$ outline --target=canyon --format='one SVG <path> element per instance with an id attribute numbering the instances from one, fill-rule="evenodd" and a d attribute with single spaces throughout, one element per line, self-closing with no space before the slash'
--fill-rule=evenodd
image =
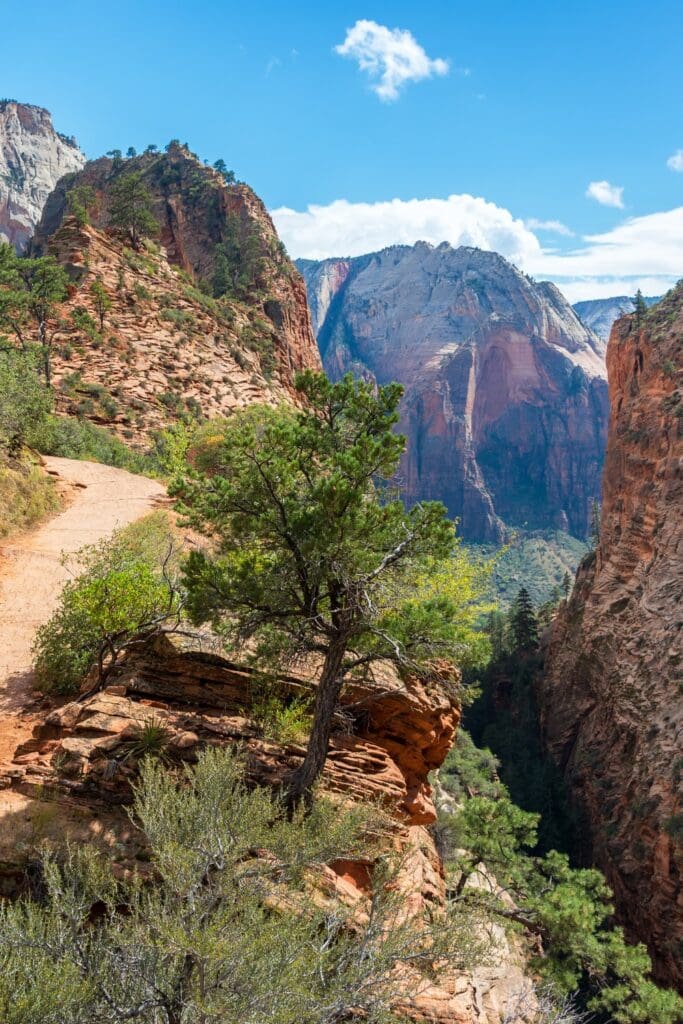
<path id="1" fill-rule="evenodd" d="M 313 322 L 326 372 L 335 380 L 348 371 L 384 384 L 397 378 L 405 387 L 400 428 L 407 436 L 407 449 L 397 484 L 408 503 L 429 499 L 443 500 L 466 540 L 500 543 L 511 528 L 563 530 L 582 538 L 588 533 L 591 505 L 599 496 L 608 409 L 603 343 L 581 322 L 554 284 L 532 281 L 497 254 L 472 248 L 418 243 L 413 246 L 392 246 L 378 253 L 346 260 L 297 261 L 306 281 Z"/>
<path id="2" fill-rule="evenodd" d="M 683 774 L 683 676 L 682 672 L 683 590 L 683 285 L 679 285 L 639 320 L 634 314 L 619 320 L 613 327 L 607 352 L 611 413 L 605 468 L 602 512 L 598 548 L 582 561 L 570 601 L 561 607 L 552 629 L 538 693 L 545 743 L 588 821 L 587 852 L 603 869 L 615 893 L 619 914 L 633 935 L 648 942 L 659 976 L 683 986 L 683 813 L 681 781 Z"/>

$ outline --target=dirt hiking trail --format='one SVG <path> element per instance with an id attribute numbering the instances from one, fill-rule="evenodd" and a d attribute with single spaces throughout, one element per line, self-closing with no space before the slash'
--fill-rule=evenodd
<path id="1" fill-rule="evenodd" d="M 95 543 L 107 537 L 116 529 L 132 523 L 163 503 L 166 492 L 160 483 L 116 468 L 94 463 L 46 456 L 44 460 L 48 472 L 73 489 L 71 502 L 65 510 L 32 532 L 0 544 L 0 763 L 9 759 L 19 743 L 30 735 L 33 722 L 29 707 L 33 699 L 32 688 L 31 650 L 36 631 L 52 614 L 69 571 L 60 563 L 63 553 L 74 553 L 87 544 Z"/>

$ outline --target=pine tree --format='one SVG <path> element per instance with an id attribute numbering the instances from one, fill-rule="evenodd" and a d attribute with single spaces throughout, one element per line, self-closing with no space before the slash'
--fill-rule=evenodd
<path id="1" fill-rule="evenodd" d="M 571 591 L 572 585 L 572 580 L 570 574 L 567 572 L 565 572 L 562 581 L 561 588 L 566 600 L 568 598 Z"/>
<path id="2" fill-rule="evenodd" d="M 639 288 L 633 300 L 635 316 L 635 321 L 637 326 L 640 327 L 643 317 L 648 312 L 648 307 L 640 289 Z"/>
<path id="3" fill-rule="evenodd" d="M 538 643 L 538 623 L 531 598 L 525 587 L 521 587 L 510 610 L 510 627 L 515 653 L 529 653 L 537 649 Z"/>
<path id="4" fill-rule="evenodd" d="M 128 233 L 133 247 L 139 249 L 143 236 L 150 236 L 158 232 L 158 226 L 152 212 L 152 196 L 138 171 L 119 177 L 112 187 L 109 212 L 112 224 Z"/>

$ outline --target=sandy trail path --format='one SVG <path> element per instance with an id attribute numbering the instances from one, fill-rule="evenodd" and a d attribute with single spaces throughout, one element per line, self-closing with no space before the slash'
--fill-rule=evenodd
<path id="1" fill-rule="evenodd" d="M 64 511 L 29 534 L 0 545 L 0 762 L 10 759 L 18 744 L 29 736 L 32 728 L 32 715 L 26 711 L 32 699 L 31 649 L 37 628 L 50 617 L 69 572 L 59 563 L 63 554 L 75 552 L 86 544 L 96 543 L 110 535 L 114 529 L 128 525 L 162 504 L 166 491 L 158 482 L 105 465 L 46 456 L 45 461 L 48 471 L 75 488 L 72 502 Z"/>

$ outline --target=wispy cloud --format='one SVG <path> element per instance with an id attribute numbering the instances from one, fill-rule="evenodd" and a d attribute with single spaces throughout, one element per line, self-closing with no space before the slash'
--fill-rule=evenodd
<path id="1" fill-rule="evenodd" d="M 668 168 L 674 171 L 683 173 L 683 149 L 679 149 L 667 159 L 667 165 Z"/>
<path id="2" fill-rule="evenodd" d="M 564 224 L 557 220 L 541 220 L 534 218 L 530 218 L 525 221 L 525 226 L 532 230 L 545 231 L 568 237 L 574 236 L 574 232 Z"/>
<path id="3" fill-rule="evenodd" d="M 437 76 L 447 75 L 449 68 L 448 61 L 441 58 L 430 58 L 408 29 L 391 29 L 374 21 L 361 19 L 348 29 L 344 41 L 335 47 L 335 51 L 341 56 L 357 61 L 360 70 L 367 73 L 372 81 L 371 89 L 386 103 L 398 99 L 401 90 L 406 84 Z"/>
<path id="4" fill-rule="evenodd" d="M 588 186 L 586 192 L 586 197 L 593 199 L 602 205 L 616 208 L 623 209 L 624 205 L 623 200 L 623 187 L 616 186 L 605 180 L 591 182 Z"/>

